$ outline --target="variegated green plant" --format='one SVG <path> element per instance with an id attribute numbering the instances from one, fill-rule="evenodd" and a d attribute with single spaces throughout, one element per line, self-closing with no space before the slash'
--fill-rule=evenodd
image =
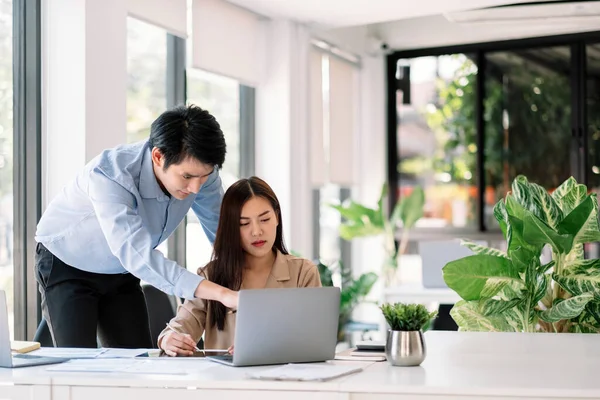
<path id="1" fill-rule="evenodd" d="M 598 221 L 598 203 L 595 193 L 588 194 L 586 186 L 578 183 L 571 177 L 550 194 L 541 186 L 530 182 L 523 176 L 517 176 L 512 185 L 512 191 L 494 207 L 494 213 L 507 242 L 507 252 L 467 242 L 463 243 L 476 254 L 447 263 L 443 269 L 444 281 L 463 298 L 453 307 L 451 314 L 461 330 L 480 331 L 557 332 L 600 332 L 600 259 L 584 259 L 583 244 L 600 240 L 600 227 Z M 548 245 L 552 251 L 552 261 L 542 265 L 540 258 L 543 247 Z"/>

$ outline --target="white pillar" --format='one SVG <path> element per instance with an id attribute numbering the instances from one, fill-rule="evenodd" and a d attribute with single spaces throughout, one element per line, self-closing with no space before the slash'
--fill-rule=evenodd
<path id="1" fill-rule="evenodd" d="M 361 60 L 360 85 L 360 116 L 361 120 L 358 159 L 359 167 L 358 178 L 359 182 L 352 197 L 360 203 L 372 207 L 377 207 L 377 202 L 383 184 L 386 180 L 386 151 L 387 147 L 386 138 L 386 99 L 385 58 L 381 56 L 373 57 L 364 55 Z M 352 243 L 353 274 L 357 276 L 363 273 L 373 271 L 379 275 L 379 279 L 367 298 L 376 301 L 381 301 L 383 294 L 383 285 L 382 266 L 384 261 L 383 242 L 382 236 L 355 239 Z M 383 323 L 382 314 L 375 305 L 367 303 L 356 308 L 354 319 L 364 322 Z"/>
<path id="2" fill-rule="evenodd" d="M 48 0 L 43 3 L 43 118 L 43 201 L 44 207 L 77 172 L 85 163 L 105 149 L 126 142 L 126 75 L 127 13 L 126 2 L 122 0 Z"/>
<path id="3" fill-rule="evenodd" d="M 309 182 L 308 145 L 309 136 L 308 99 L 308 52 L 310 37 L 308 31 L 305 27 L 288 20 L 273 20 L 268 23 L 266 50 L 266 69 L 261 84 L 257 90 L 256 173 L 270 184 L 280 200 L 283 215 L 284 235 L 289 248 L 309 258 L 312 252 L 312 215 L 311 190 Z"/>

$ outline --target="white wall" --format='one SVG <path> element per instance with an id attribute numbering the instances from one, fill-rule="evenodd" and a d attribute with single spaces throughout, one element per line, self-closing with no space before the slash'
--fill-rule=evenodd
<path id="1" fill-rule="evenodd" d="M 337 44 L 342 47 L 360 54 L 372 54 L 377 51 L 377 43 L 387 43 L 390 49 L 399 50 L 414 49 L 496 41 L 585 32 L 600 30 L 600 17 L 596 23 L 583 25 L 571 22 L 561 23 L 547 23 L 542 20 L 538 23 L 493 23 L 462 25 L 448 21 L 443 15 L 434 15 L 365 26 L 341 28 L 319 33 L 322 37 Z"/>

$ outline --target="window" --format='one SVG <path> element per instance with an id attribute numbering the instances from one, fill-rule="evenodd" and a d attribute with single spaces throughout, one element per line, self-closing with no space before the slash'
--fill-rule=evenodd
<path id="1" fill-rule="evenodd" d="M 463 54 L 422 57 L 398 60 L 397 78 L 404 83 L 405 90 L 397 90 L 397 99 L 398 189 L 397 197 L 408 195 L 416 185 L 422 186 L 426 193 L 425 215 L 416 226 L 427 227 L 473 227 L 477 224 L 476 211 L 477 202 L 476 175 L 475 83 L 478 70 L 471 56 Z"/>
<path id="2" fill-rule="evenodd" d="M 234 80 L 198 70 L 187 70 L 187 103 L 196 105 L 210 112 L 217 119 L 225 136 L 227 147 L 226 159 L 220 174 L 225 190 L 241 177 L 240 157 L 241 153 L 240 144 L 240 94 L 239 83 Z M 188 269 L 194 272 L 209 261 L 212 253 L 212 247 L 194 213 L 189 211 L 186 226 L 186 264 Z"/>
<path id="3" fill-rule="evenodd" d="M 485 160 L 484 167 L 485 197 L 485 223 L 488 228 L 499 228 L 493 213 L 493 206 L 510 191 L 510 186 L 516 175 L 523 174 L 530 180 L 551 191 L 570 176 L 571 117 L 570 50 L 569 46 L 561 46 L 501 52 L 491 52 L 486 55 L 484 114 L 485 122 Z"/>
<path id="4" fill-rule="evenodd" d="M 493 213 L 494 205 L 509 192 L 514 178 L 521 174 L 551 192 L 571 175 L 594 191 L 600 192 L 600 141 L 598 112 L 600 47 L 596 35 L 590 39 L 582 35 L 577 37 L 535 38 L 515 42 L 487 43 L 468 46 L 471 53 L 443 55 L 418 50 L 397 53 L 395 70 L 387 71 L 393 85 L 388 89 L 397 93 L 391 100 L 390 110 L 396 110 L 397 132 L 388 131 L 388 140 L 398 151 L 390 153 L 389 176 L 391 187 L 397 186 L 396 197 L 406 195 L 414 185 L 424 185 L 426 194 L 425 216 L 416 226 L 441 227 L 445 230 L 435 232 L 447 237 L 482 231 L 501 232 Z M 452 47 L 453 53 L 461 47 Z"/>
<path id="5" fill-rule="evenodd" d="M 589 189 L 600 195 L 600 43 L 586 45 L 586 54 L 587 60 L 586 64 L 587 70 L 586 79 L 587 97 L 586 101 L 587 109 L 587 132 L 589 140 L 588 172 L 589 182 Z"/>
<path id="6" fill-rule="evenodd" d="M 129 17 L 127 23 L 127 143 L 140 141 L 148 138 L 151 124 L 167 107 L 166 92 L 167 46 L 167 32 L 163 29 L 136 19 Z"/>
<path id="7" fill-rule="evenodd" d="M 8 305 L 9 325 L 12 338 L 14 334 L 14 275 L 13 252 L 13 126 L 13 69 L 12 44 L 13 14 L 12 0 L 0 0 L 0 289 L 6 291 Z"/>

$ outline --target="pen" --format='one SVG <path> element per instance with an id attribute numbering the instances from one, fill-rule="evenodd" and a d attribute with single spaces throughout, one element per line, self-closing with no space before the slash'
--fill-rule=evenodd
<path id="1" fill-rule="evenodd" d="M 210 352 L 215 352 L 228 353 L 228 350 L 226 349 L 200 349 L 195 345 L 194 347 L 195 351 L 200 352 L 205 352 L 203 353 Z M 171 330 L 177 333 L 178 333 L 182 334 L 176 330 L 168 323 L 165 325 Z"/>

